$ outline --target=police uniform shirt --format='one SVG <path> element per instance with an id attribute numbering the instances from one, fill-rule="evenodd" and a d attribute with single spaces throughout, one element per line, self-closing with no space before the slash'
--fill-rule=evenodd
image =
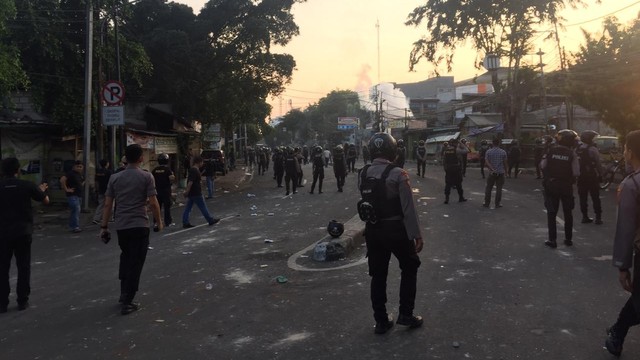
<path id="1" fill-rule="evenodd" d="M 398 220 L 402 219 L 406 229 L 410 241 L 411 240 L 422 237 L 419 224 L 418 217 L 414 202 L 412 189 L 409 180 L 409 176 L 405 169 L 397 167 L 390 171 L 386 180 L 386 186 L 387 198 L 400 197 L 400 201 L 403 212 L 402 218 L 399 217 L 386 220 Z M 381 178 L 382 174 L 388 165 L 393 163 L 385 159 L 377 158 L 373 160 L 372 164 L 367 170 L 367 177 Z M 358 187 L 359 189 L 361 177 L 359 174 L 358 179 Z"/>
<path id="2" fill-rule="evenodd" d="M 152 174 L 153 174 L 157 190 L 166 190 L 171 188 L 171 182 L 170 178 L 173 174 L 172 170 L 168 166 L 164 165 L 160 165 L 152 170 Z"/>
<path id="3" fill-rule="evenodd" d="M 592 163 L 594 170 L 594 174 L 598 175 L 602 173 L 600 154 L 596 146 L 585 144 L 581 144 L 580 147 L 582 151 L 586 151 L 587 155 Z"/>
<path id="4" fill-rule="evenodd" d="M 107 189 L 106 196 L 114 199 L 117 205 L 115 208 L 115 226 L 116 230 L 120 230 L 132 228 L 149 227 L 147 198 L 157 195 L 154 179 L 152 174 L 137 167 L 129 164 L 126 169 L 111 176 Z"/>
<path id="5" fill-rule="evenodd" d="M 619 186 L 617 192 L 617 213 L 616 228 L 614 240 L 613 257 L 613 265 L 621 269 L 627 269 L 631 268 L 633 264 L 634 244 L 636 241 L 636 235 L 638 231 L 640 210 L 639 208 L 640 194 L 640 171 L 636 171 L 624 179 Z M 640 242 L 634 245 L 640 248 Z"/>
<path id="6" fill-rule="evenodd" d="M 2 234 L 1 238 L 8 237 L 16 237 L 33 234 L 33 217 L 31 200 L 41 202 L 47 196 L 32 182 L 12 177 L 3 179 L 0 179 L 0 219 L 0 227 L 2 230 Z"/>

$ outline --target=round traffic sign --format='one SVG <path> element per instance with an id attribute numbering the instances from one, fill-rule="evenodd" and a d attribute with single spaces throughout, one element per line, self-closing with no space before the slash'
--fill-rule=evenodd
<path id="1" fill-rule="evenodd" d="M 123 84 L 118 81 L 110 80 L 103 86 L 102 91 L 102 98 L 107 105 L 121 105 L 124 99 L 125 92 Z"/>

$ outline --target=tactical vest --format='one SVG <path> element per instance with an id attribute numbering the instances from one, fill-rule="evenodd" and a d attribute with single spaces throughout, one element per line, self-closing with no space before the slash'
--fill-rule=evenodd
<path id="1" fill-rule="evenodd" d="M 597 178 L 596 164 L 590 156 L 589 151 L 592 145 L 586 145 L 586 144 L 579 147 L 576 152 L 579 158 L 580 168 L 580 177 L 584 179 L 593 179 Z"/>
<path id="2" fill-rule="evenodd" d="M 573 178 L 572 163 L 575 156 L 573 150 L 570 149 L 564 146 L 555 146 L 549 150 L 546 156 L 547 162 L 545 172 L 545 178 L 558 180 L 564 183 L 573 183 Z"/>
<path id="3" fill-rule="evenodd" d="M 169 178 L 171 171 L 168 166 L 162 165 L 157 167 L 152 170 L 152 175 L 154 176 L 155 180 L 156 189 L 161 190 L 171 189 L 171 182 Z"/>
<path id="4" fill-rule="evenodd" d="M 426 148 L 421 146 L 422 147 L 418 147 L 417 152 L 422 158 L 426 153 Z"/>
<path id="5" fill-rule="evenodd" d="M 449 146 L 443 153 L 443 162 L 446 170 L 455 170 L 456 168 L 460 168 L 460 161 L 455 147 Z"/>
<path id="6" fill-rule="evenodd" d="M 403 212 L 400 197 L 388 198 L 387 195 L 386 180 L 389 174 L 397 165 L 389 164 L 384 171 L 379 179 L 374 177 L 367 177 L 367 171 L 371 165 L 367 165 L 361 170 L 359 191 L 360 190 L 362 199 L 357 204 L 359 216 L 364 221 L 374 224 L 379 220 L 387 219 L 396 216 L 402 216 Z"/>

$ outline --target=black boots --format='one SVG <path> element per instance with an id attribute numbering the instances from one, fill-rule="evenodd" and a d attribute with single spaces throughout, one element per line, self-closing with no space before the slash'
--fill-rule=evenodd
<path id="1" fill-rule="evenodd" d="M 388 316 L 388 318 L 384 321 L 378 321 L 375 326 L 374 333 L 380 335 L 384 334 L 393 327 L 394 324 L 392 316 Z"/>
<path id="2" fill-rule="evenodd" d="M 423 325 L 423 319 L 421 316 L 411 315 L 401 315 L 403 314 L 399 315 L 398 319 L 396 323 L 400 325 L 407 326 L 410 328 L 417 328 Z"/>
<path id="3" fill-rule="evenodd" d="M 608 336 L 605 342 L 605 346 L 608 351 L 614 356 L 619 357 L 621 354 L 623 347 L 624 340 L 624 336 L 616 331 L 615 325 L 608 329 L 607 330 L 607 334 Z"/>
<path id="4" fill-rule="evenodd" d="M 444 204 L 449 204 L 449 197 L 448 194 L 445 198 Z"/>

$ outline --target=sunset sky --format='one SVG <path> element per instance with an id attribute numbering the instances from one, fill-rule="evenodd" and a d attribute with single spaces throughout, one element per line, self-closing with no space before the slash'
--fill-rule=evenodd
<path id="1" fill-rule="evenodd" d="M 305 3 L 295 5 L 293 11 L 296 22 L 300 29 L 300 35 L 292 40 L 285 48 L 275 48 L 271 51 L 292 54 L 297 63 L 291 84 L 287 85 L 287 91 L 278 99 L 272 99 L 272 117 L 283 115 L 292 108 L 305 108 L 333 90 L 352 90 L 362 92 L 381 81 L 401 83 L 422 81 L 432 76 L 433 66 L 423 61 L 414 72 L 409 72 L 408 61 L 413 42 L 422 36 L 420 29 L 403 25 L 408 15 L 415 7 L 425 4 L 426 0 L 309 0 Z M 584 0 L 589 4 L 587 8 L 565 9 L 561 14 L 566 20 L 566 29 L 560 31 L 560 43 L 568 52 L 577 50 L 583 39 L 581 28 L 591 32 L 601 31 L 603 18 L 609 15 L 615 16 L 624 24 L 637 17 L 640 10 L 640 0 L 602 0 L 600 5 L 594 0 Z M 456 81 L 467 79 L 485 71 L 474 67 L 476 52 L 469 47 L 455 53 L 453 73 L 447 73 L 445 68 L 441 69 L 441 75 L 454 75 Z M 536 49 L 541 47 L 544 53 L 543 63 L 547 64 L 545 71 L 560 69 L 560 57 L 556 42 L 544 39 L 544 33 L 533 40 Z M 191 6 L 197 14 L 206 0 L 176 0 Z M 537 64 L 539 60 L 537 55 L 531 54 L 524 61 Z M 378 39 L 376 26 L 379 20 L 380 66 L 378 66 Z M 538 30 L 550 30 L 549 26 Z"/>

